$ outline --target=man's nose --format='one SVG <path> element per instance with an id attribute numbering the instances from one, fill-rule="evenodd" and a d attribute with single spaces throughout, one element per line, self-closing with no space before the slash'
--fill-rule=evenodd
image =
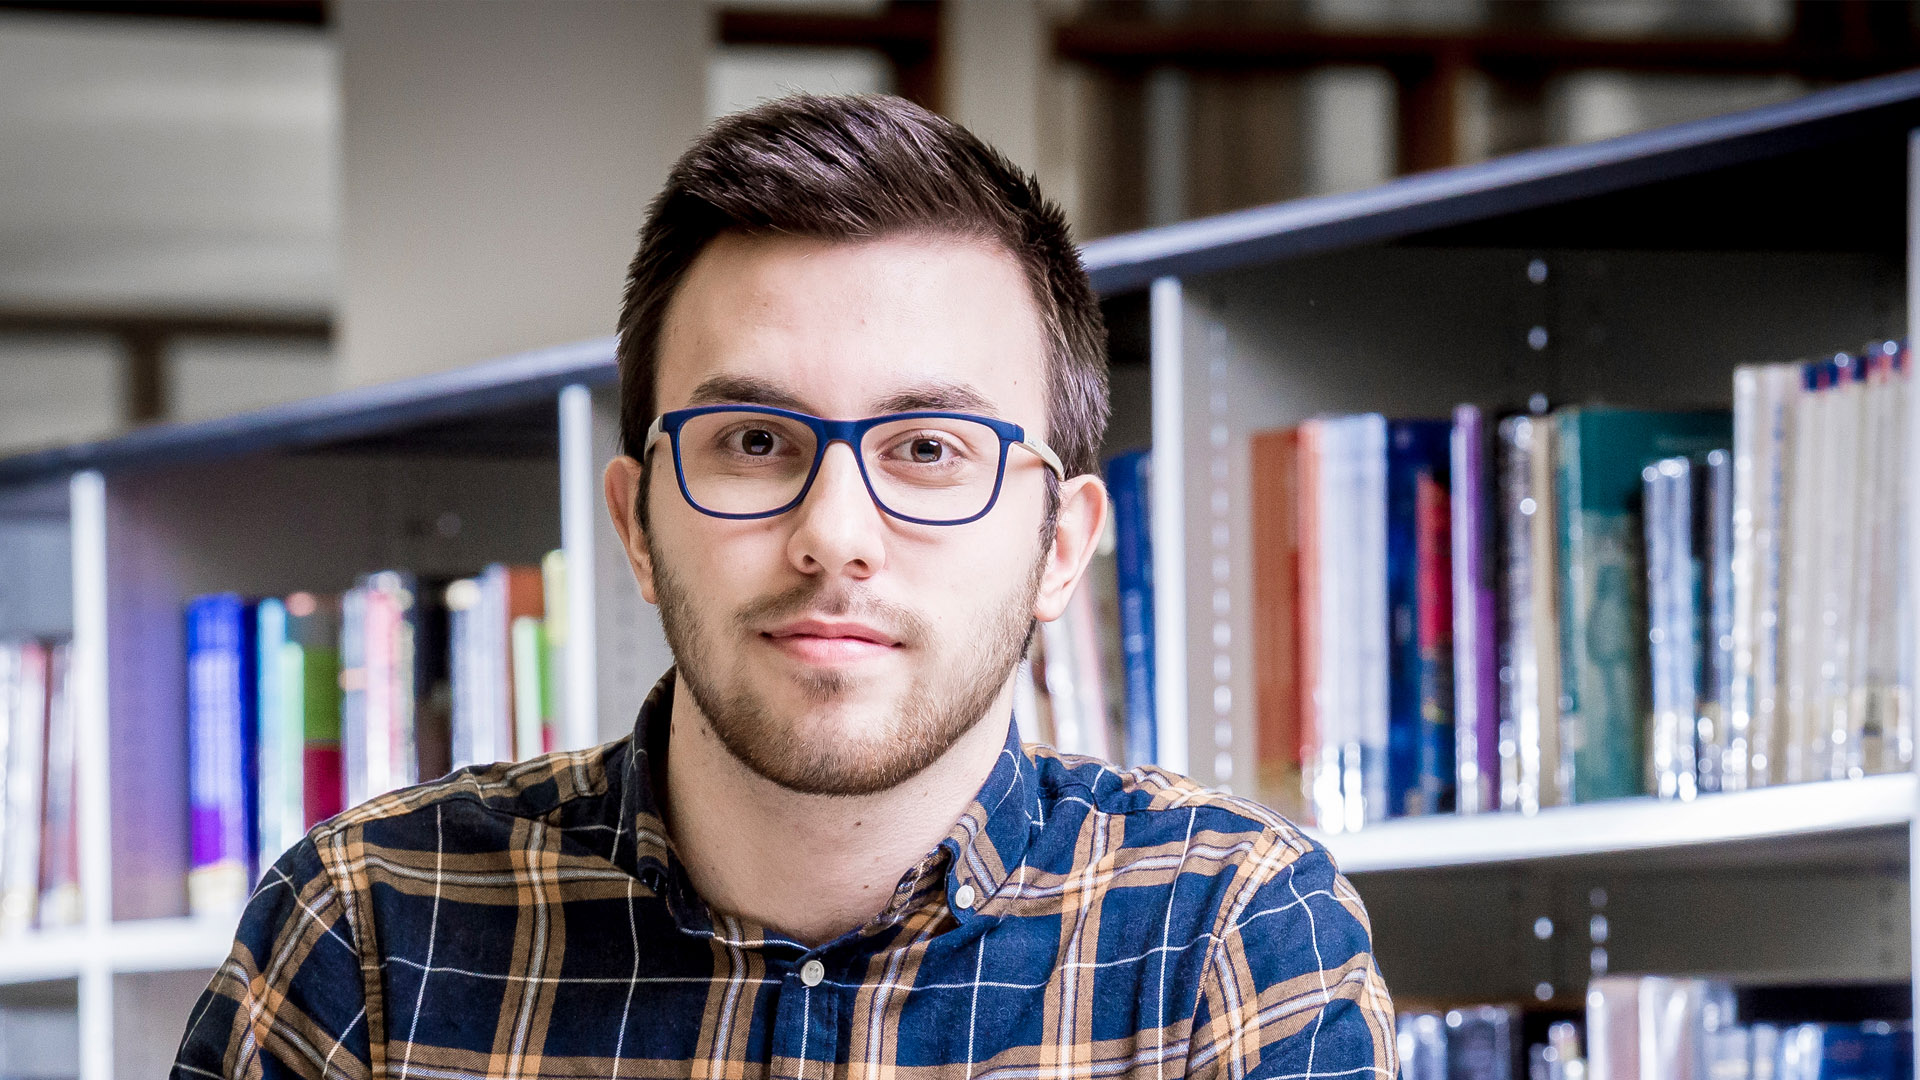
<path id="1" fill-rule="evenodd" d="M 812 484 L 800 506 L 792 512 L 798 516 L 788 552 L 796 567 L 807 573 L 835 573 L 844 571 L 864 578 L 883 567 L 885 554 L 883 513 L 873 499 L 863 476 L 854 447 L 837 441 L 827 446 Z"/>

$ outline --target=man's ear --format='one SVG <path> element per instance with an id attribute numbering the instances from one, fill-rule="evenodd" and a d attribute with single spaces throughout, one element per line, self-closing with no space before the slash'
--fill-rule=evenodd
<path id="1" fill-rule="evenodd" d="M 1053 621 L 1063 613 L 1077 585 L 1084 576 L 1095 552 L 1109 512 L 1110 504 L 1103 483 L 1094 474 L 1081 474 L 1062 482 L 1060 489 L 1060 507 L 1033 613 L 1040 621 Z"/>
<path id="2" fill-rule="evenodd" d="M 651 604 L 657 604 L 652 561 L 646 537 L 639 523 L 638 500 L 647 497 L 641 486 L 644 470 L 640 462 L 630 456 L 623 455 L 611 459 L 603 475 L 603 489 L 608 510 L 644 599 Z"/>

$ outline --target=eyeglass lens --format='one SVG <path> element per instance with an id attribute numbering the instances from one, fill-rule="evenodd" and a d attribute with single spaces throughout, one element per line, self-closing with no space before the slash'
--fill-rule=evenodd
<path id="1" fill-rule="evenodd" d="M 859 452 L 872 495 L 891 513 L 927 521 L 960 521 L 985 511 L 998 481 L 1002 458 L 1000 437 L 993 429 L 973 421 L 943 417 L 920 417 L 879 424 L 865 433 Z M 698 507 L 714 513 L 751 515 L 772 512 L 790 504 L 799 495 L 815 460 L 816 436 L 806 424 L 776 414 L 732 411 L 704 414 L 688 419 L 678 433 L 678 461 L 689 497 Z"/>

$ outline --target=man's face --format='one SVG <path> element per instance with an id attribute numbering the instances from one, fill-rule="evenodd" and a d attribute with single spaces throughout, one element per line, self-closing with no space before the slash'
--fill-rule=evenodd
<path id="1" fill-rule="evenodd" d="M 651 450 L 648 535 L 628 543 L 643 590 L 658 605 L 683 685 L 733 755 L 762 776 L 793 791 L 854 795 L 891 788 L 927 767 L 997 704 L 1037 615 L 1053 618 L 1079 568 L 1041 531 L 1046 513 L 1045 467 L 1025 449 L 1009 450 L 1004 485 L 990 514 L 957 527 L 917 525 L 884 514 L 868 494 L 851 447 L 831 443 L 803 504 L 785 514 L 757 520 L 726 520 L 699 513 L 681 496 L 666 439 Z M 661 411 L 706 404 L 760 403 L 842 420 L 926 407 L 980 413 L 1021 424 L 1030 437 L 1045 439 L 1045 341 L 1036 305 L 1014 259 L 990 246 L 944 237 L 908 236 L 856 243 L 724 235 L 700 254 L 669 306 L 658 347 L 657 402 Z"/>

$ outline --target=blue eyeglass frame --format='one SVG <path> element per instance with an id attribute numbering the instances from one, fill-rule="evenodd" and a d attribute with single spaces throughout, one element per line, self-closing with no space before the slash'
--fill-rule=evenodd
<path id="1" fill-rule="evenodd" d="M 688 408 L 661 413 L 649 427 L 643 453 L 648 453 L 663 434 L 671 441 L 677 483 L 687 504 L 707 516 L 733 520 L 752 520 L 778 516 L 800 505 L 810 491 L 829 445 L 838 441 L 850 447 L 871 500 L 885 514 L 914 524 L 938 526 L 964 525 L 980 519 L 993 510 L 1003 485 L 1009 447 L 1019 445 L 1037 456 L 1061 481 L 1067 477 L 1057 454 L 1042 441 L 1028 438 L 1020 425 L 971 413 L 946 411 L 909 411 L 853 420 L 831 420 L 778 407 L 732 404 Z M 915 518 L 892 509 L 874 490 L 860 447 L 866 433 L 879 425 L 914 419 L 959 419 L 983 425 L 999 436 L 1000 448 L 995 485 L 983 509 L 970 517 L 947 520 Z M 725 513 L 702 507 L 688 489 L 680 454 L 679 432 L 693 418 L 718 413 L 755 413 L 783 417 L 808 427 L 816 438 L 816 450 L 808 472 L 796 496 L 788 503 L 770 511 L 751 513 Z"/>

